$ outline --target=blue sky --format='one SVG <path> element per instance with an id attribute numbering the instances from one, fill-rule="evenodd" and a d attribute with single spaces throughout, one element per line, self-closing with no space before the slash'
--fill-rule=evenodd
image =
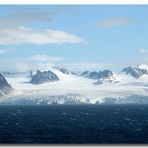
<path id="1" fill-rule="evenodd" d="M 88 69 L 93 70 L 97 70 L 109 68 L 119 72 L 124 66 L 143 63 L 148 65 L 148 44 L 147 40 L 148 32 L 148 5 L 0 5 L 0 71 L 28 71 L 32 69 L 48 69 L 49 66 L 60 65 L 76 70 L 84 70 Z"/>

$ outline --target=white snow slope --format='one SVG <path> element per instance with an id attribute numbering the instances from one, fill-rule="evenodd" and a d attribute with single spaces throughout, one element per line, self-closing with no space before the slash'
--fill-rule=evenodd
<path id="1" fill-rule="evenodd" d="M 138 79 L 122 74 L 114 74 L 114 76 L 118 82 L 119 83 L 111 83 L 107 82 L 100 85 L 95 85 L 96 80 L 93 80 L 74 75 L 71 74 L 69 75 L 64 74 L 56 69 L 51 68 L 50 70 L 56 74 L 59 77 L 60 81 L 36 85 L 30 83 L 30 79 L 26 75 L 22 75 L 14 77 L 6 77 L 7 80 L 11 85 L 14 89 L 14 92 L 10 95 L 0 98 L 0 104 L 85 104 L 90 103 L 94 104 L 99 103 L 106 103 L 110 102 L 115 103 L 121 102 L 119 103 L 148 103 L 148 75 L 145 75 Z"/>

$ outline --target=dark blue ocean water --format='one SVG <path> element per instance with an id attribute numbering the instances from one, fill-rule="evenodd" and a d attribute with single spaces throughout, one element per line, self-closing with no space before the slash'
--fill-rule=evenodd
<path id="1" fill-rule="evenodd" d="M 34 105 L 36 106 L 0 106 L 0 144 L 26 144 L 24 143 L 32 144 L 88 144 L 112 144 L 134 144 L 138 143 L 141 144 L 148 143 L 148 105 L 56 105 L 40 106 Z"/>

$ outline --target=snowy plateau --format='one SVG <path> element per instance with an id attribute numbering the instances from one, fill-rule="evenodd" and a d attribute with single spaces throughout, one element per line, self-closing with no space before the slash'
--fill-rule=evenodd
<path id="1" fill-rule="evenodd" d="M 87 71 L 87 77 L 83 75 L 74 73 L 56 68 L 50 68 L 48 69 L 58 76 L 59 80 L 57 81 L 50 82 L 36 85 L 31 83 L 31 77 L 29 77 L 29 73 L 12 73 L 14 74 L 3 73 L 3 74 L 8 82 L 12 87 L 13 91 L 11 94 L 0 97 L 0 105 L 33 105 L 38 104 L 36 105 L 59 104 L 125 104 L 129 103 L 148 104 L 148 65 L 136 65 L 138 66 L 124 68 L 121 72 L 117 73 L 113 72 L 109 72 L 109 76 L 106 72 L 97 73 L 99 76 L 95 79 L 89 78 Z M 37 72 L 33 72 L 33 76 L 34 74 Z M 101 75 L 105 73 L 105 76 Z"/>

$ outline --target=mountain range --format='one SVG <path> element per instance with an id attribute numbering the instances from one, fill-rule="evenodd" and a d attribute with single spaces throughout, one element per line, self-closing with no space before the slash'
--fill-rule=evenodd
<path id="1" fill-rule="evenodd" d="M 133 77 L 138 78 L 146 74 L 147 76 L 148 72 L 148 66 L 146 65 L 138 65 L 134 67 L 130 66 L 123 69 L 122 72 L 126 74 L 127 75 L 131 75 Z"/>
<path id="2" fill-rule="evenodd" d="M 88 101 L 93 103 L 99 101 L 97 100 L 106 97 L 122 97 L 134 95 L 143 95 L 147 96 L 148 88 L 148 65 L 144 65 L 140 64 L 141 65 L 131 66 L 126 67 L 118 73 L 110 70 L 90 71 L 85 71 L 81 73 L 72 72 L 64 67 L 51 67 L 46 71 L 33 71 L 25 73 L 1 72 L 0 77 L 0 96 L 8 96 L 9 99 L 16 99 L 17 95 L 20 99 L 20 96 L 27 96 L 27 98 L 34 97 L 39 101 L 43 98 L 50 99 L 54 96 L 64 96 L 66 97 L 68 94 L 68 99 L 67 101 L 72 99 L 73 101 L 77 98 L 78 103 L 80 100 L 85 102 Z M 61 103 L 65 100 L 61 100 L 62 97 L 59 98 L 57 103 Z M 91 99 L 87 98 L 91 97 Z M 10 96 L 11 93 L 11 98 Z"/>

